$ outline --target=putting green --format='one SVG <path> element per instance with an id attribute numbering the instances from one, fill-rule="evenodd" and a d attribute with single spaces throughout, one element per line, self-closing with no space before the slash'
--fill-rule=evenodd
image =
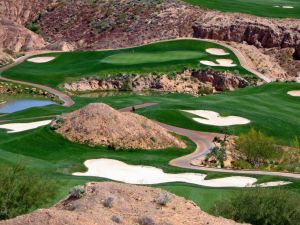
<path id="1" fill-rule="evenodd" d="M 226 48 L 217 44 L 198 40 L 174 40 L 150 44 L 134 48 L 105 51 L 83 51 L 60 53 L 46 54 L 43 56 L 55 56 L 54 60 L 47 63 L 34 63 L 26 61 L 2 73 L 1 75 L 13 79 L 27 81 L 46 85 L 56 87 L 61 83 L 79 79 L 82 77 L 116 75 L 121 73 L 132 74 L 146 74 L 151 73 L 162 74 L 160 73 L 174 74 L 174 72 L 180 72 L 185 68 L 206 68 L 208 67 L 199 63 L 200 60 L 209 60 L 214 61 L 220 57 L 206 53 L 206 48 L 219 48 L 231 54 L 221 57 L 222 58 L 230 59 L 239 66 L 232 68 L 220 67 L 212 69 L 224 71 L 232 71 L 239 72 L 239 75 L 252 74 L 241 67 L 237 58 L 233 52 Z"/>
<path id="2" fill-rule="evenodd" d="M 115 54 L 107 57 L 102 60 L 103 61 L 101 62 L 114 64 L 129 65 L 153 63 L 158 63 L 172 61 L 176 61 L 193 59 L 197 59 L 201 58 L 207 54 L 201 53 L 203 52 L 187 51 L 168 51 L 164 52 L 142 53 L 135 53 L 134 51 L 127 53 L 125 53 Z"/>
<path id="3" fill-rule="evenodd" d="M 205 8 L 227 12 L 237 12 L 250 14 L 264 17 L 293 18 L 300 18 L 300 0 L 184 0 L 185 2 Z M 288 8 L 292 6 L 294 8 Z"/>

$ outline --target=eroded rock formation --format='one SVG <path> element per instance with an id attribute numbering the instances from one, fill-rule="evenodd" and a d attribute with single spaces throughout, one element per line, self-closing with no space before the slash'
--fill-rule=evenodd
<path id="1" fill-rule="evenodd" d="M 249 82 L 243 78 L 232 74 L 229 72 L 221 72 L 210 70 L 203 70 L 195 71 L 185 70 L 184 72 L 173 76 L 161 75 L 122 75 L 105 78 L 87 79 L 83 78 L 81 80 L 63 84 L 63 88 L 72 92 L 89 91 L 100 90 L 98 91 L 119 90 L 123 90 L 142 91 L 151 90 L 167 92 L 189 93 L 194 95 L 203 94 L 209 94 L 215 91 L 233 90 L 237 88 L 242 88 L 247 86 Z"/>
<path id="2" fill-rule="evenodd" d="M 51 127 L 55 128 L 57 132 L 66 138 L 71 141 L 87 144 L 91 146 L 100 146 L 102 145 L 109 146 L 115 149 L 163 149 L 173 147 L 185 148 L 186 147 L 185 143 L 172 136 L 168 131 L 156 123 L 145 117 L 129 112 L 120 112 L 107 105 L 100 103 L 92 103 L 83 108 L 63 116 L 52 123 Z"/>

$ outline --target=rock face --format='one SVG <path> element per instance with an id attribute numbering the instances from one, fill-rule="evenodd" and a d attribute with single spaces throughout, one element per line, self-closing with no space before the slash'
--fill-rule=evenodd
<path id="1" fill-rule="evenodd" d="M 259 48 L 256 47 L 256 46 L 245 44 L 233 42 L 229 42 L 228 44 L 239 50 L 243 55 L 246 58 L 248 66 L 252 69 L 253 69 L 267 76 L 268 77 L 276 79 L 287 79 L 291 76 L 295 76 L 294 72 L 291 70 L 292 64 L 294 64 L 297 62 L 293 62 L 293 58 L 292 55 L 285 57 L 290 59 L 289 63 L 289 69 L 285 70 L 281 65 L 280 61 L 276 58 L 276 54 L 269 54 L 269 52 L 273 52 L 277 50 L 285 50 L 289 48 L 282 49 L 274 48 L 269 49 Z"/>
<path id="2" fill-rule="evenodd" d="M 31 21 L 38 16 L 40 12 L 47 8 L 52 1 L 53 0 L 1 0 L 0 3 L 0 17 L 13 21 L 19 24 L 24 25 L 28 22 Z"/>
<path id="3" fill-rule="evenodd" d="M 196 95 L 201 94 L 209 94 L 215 91 L 233 90 L 237 88 L 247 87 L 248 83 L 243 77 L 235 76 L 230 73 L 206 70 L 194 71 L 185 70 L 183 73 L 170 77 L 166 75 L 159 76 L 157 75 L 122 75 L 120 76 L 102 79 L 82 79 L 82 80 L 64 84 L 63 88 L 70 92 L 85 91 L 92 91 L 97 90 L 101 91 L 114 90 L 125 90 L 140 91 L 153 90 L 167 92 L 187 93 Z"/>
<path id="4" fill-rule="evenodd" d="M 186 225 L 204 225 L 208 224 L 213 225 L 236 225 L 240 224 L 233 221 L 219 217 L 212 216 L 202 211 L 194 202 L 188 201 L 182 198 L 157 188 L 148 187 L 124 184 L 112 182 L 103 182 L 101 183 L 89 183 L 84 187 L 85 192 L 84 196 L 79 199 L 70 197 L 60 202 L 54 206 L 48 209 L 41 209 L 27 215 L 20 216 L 14 219 L 0 222 L 1 225 L 43 225 L 47 224 L 56 225 L 113 225 L 118 224 L 117 221 L 121 224 L 127 225 L 138 224 L 151 224 L 162 225 L 167 224 Z M 170 199 L 165 206 L 159 205 L 159 199 L 166 195 Z M 105 208 L 104 203 L 109 198 L 113 199 L 110 206 Z M 152 221 L 147 223 L 141 223 L 142 220 Z"/>
<path id="5" fill-rule="evenodd" d="M 6 48 L 16 52 L 18 52 L 22 50 L 29 50 L 40 49 L 44 47 L 45 43 L 43 39 L 41 37 L 18 24 L 5 19 L 0 19 L 0 50 L 1 48 L 5 49 Z"/>
<path id="6" fill-rule="evenodd" d="M 268 48 L 275 47 L 285 48 L 286 47 L 296 47 L 300 39 L 300 24 L 299 20 L 281 20 L 262 18 L 238 14 L 228 14 L 216 12 L 208 12 L 199 18 L 193 25 L 193 37 L 228 41 L 232 41 L 241 43 L 243 42 L 260 47 Z"/>
<path id="7" fill-rule="evenodd" d="M 64 121 L 56 131 L 69 140 L 76 142 L 85 143 L 92 146 L 97 146 L 102 145 L 109 146 L 113 148 L 132 149 L 163 149 L 171 147 L 178 147 L 182 148 L 186 147 L 184 143 L 173 136 L 165 129 L 160 126 L 156 123 L 142 116 L 128 112 L 120 112 L 107 105 L 100 103 L 92 103 L 83 108 L 63 116 L 63 121 Z"/>
<path id="8" fill-rule="evenodd" d="M 0 49 L 0 67 L 1 67 L 13 62 L 14 60 L 12 56 L 4 52 L 3 53 Z"/>

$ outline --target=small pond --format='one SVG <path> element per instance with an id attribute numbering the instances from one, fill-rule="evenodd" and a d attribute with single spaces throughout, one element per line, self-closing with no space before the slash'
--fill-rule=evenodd
<path id="1" fill-rule="evenodd" d="M 4 95 L 1 95 L 0 98 L 0 114 L 5 114 L 12 113 L 24 110 L 30 108 L 35 107 L 48 106 L 46 105 L 56 104 L 56 103 L 48 99 L 38 98 L 33 98 L 32 96 L 12 97 Z"/>

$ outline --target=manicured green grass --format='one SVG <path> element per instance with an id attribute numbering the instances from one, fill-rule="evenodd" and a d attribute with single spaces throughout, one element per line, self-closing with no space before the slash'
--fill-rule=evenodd
<path id="1" fill-rule="evenodd" d="M 144 96 L 135 94 L 121 95 L 95 98 L 81 97 L 74 97 L 76 104 L 70 108 L 65 108 L 57 105 L 53 105 L 40 108 L 34 108 L 2 117 L 0 119 L 9 119 L 26 118 L 34 116 L 59 114 L 63 112 L 71 111 L 81 107 L 91 102 L 104 102 L 116 108 L 121 108 L 145 102 L 155 102 L 159 103 L 158 105 L 137 110 L 137 112 L 149 118 L 162 122 L 180 127 L 196 130 L 212 132 L 224 132 L 224 127 L 210 126 L 198 123 L 193 120 L 193 115 L 180 111 L 181 110 L 194 110 L 198 109 L 205 110 L 210 110 L 218 112 L 223 116 L 232 115 L 244 117 L 250 120 L 251 124 L 232 126 L 228 127 L 228 132 L 236 135 L 248 131 L 251 127 L 263 131 L 266 135 L 274 137 L 276 142 L 280 144 L 289 145 L 293 138 L 296 136 L 300 137 L 300 98 L 287 95 L 288 90 L 300 90 L 300 84 L 294 83 L 272 83 L 253 88 L 254 87 L 250 87 L 232 92 L 222 93 L 209 96 L 196 97 L 182 94 L 172 94 Z"/>
<path id="2" fill-rule="evenodd" d="M 103 63 L 107 63 L 125 65 L 132 65 L 146 63 L 158 63 L 172 61 L 177 61 L 194 59 L 198 59 L 203 57 L 207 55 L 205 54 L 200 52 L 192 51 L 167 51 L 165 52 L 141 53 L 129 52 L 131 53 L 125 53 L 115 54 L 107 57 L 102 60 Z"/>
<path id="3" fill-rule="evenodd" d="M 227 12 L 237 12 L 251 14 L 264 17 L 287 18 L 300 18 L 300 1 L 296 0 L 184 0 L 185 2 L 205 8 L 217 10 Z M 290 8 L 274 7 L 275 6 L 292 6 L 295 8 Z"/>
<path id="4" fill-rule="evenodd" d="M 178 109 L 206 109 L 218 111 L 223 115 L 235 115 L 247 117 L 252 121 L 252 125 L 231 127 L 230 132 L 235 133 L 243 132 L 253 126 L 277 138 L 278 142 L 288 143 L 291 137 L 299 134 L 299 117 L 300 109 L 299 98 L 289 96 L 285 93 L 290 90 L 300 89 L 300 85 L 293 83 L 275 83 L 253 88 L 248 88 L 234 92 L 223 93 L 211 96 L 196 97 L 180 94 L 161 94 L 146 96 L 128 93 L 128 95 L 101 97 L 74 97 L 76 104 L 70 108 L 54 105 L 38 108 L 33 108 L 2 117 L 0 119 L 20 119 L 25 118 L 24 122 L 42 119 L 29 119 L 34 116 L 52 115 L 75 110 L 91 102 L 104 102 L 118 108 L 122 108 L 128 106 L 145 102 L 157 102 L 159 105 L 137 110 L 137 112 L 151 118 L 171 124 L 196 130 L 223 131 L 219 128 L 201 125 L 193 121 L 189 114 L 181 113 Z M 110 150 L 104 147 L 97 147 L 93 148 L 83 145 L 69 142 L 51 130 L 47 126 L 30 131 L 13 134 L 8 134 L 0 129 L 0 164 L 12 165 L 19 161 L 23 162 L 31 168 L 47 174 L 61 184 L 53 203 L 64 197 L 72 186 L 85 183 L 89 181 L 102 181 L 106 179 L 87 177 L 77 177 L 71 176 L 72 172 L 85 170 L 83 163 L 86 159 L 101 158 L 110 158 L 120 160 L 130 164 L 136 164 L 149 165 L 161 168 L 165 171 L 170 173 L 189 172 L 200 172 L 168 166 L 168 162 L 172 159 L 190 153 L 195 149 L 195 145 L 186 139 L 189 145 L 188 149 L 171 149 L 160 151 L 118 151 Z M 191 200 L 195 201 L 203 209 L 208 211 L 215 201 L 225 198 L 229 198 L 238 188 L 212 188 L 180 183 L 167 184 L 155 185 L 153 186 L 160 187 Z M 276 180 L 289 180 L 289 179 L 266 176 L 252 176 L 258 178 L 258 183 Z M 292 179 L 293 183 L 283 188 L 300 193 L 300 182 Z M 209 179 L 234 175 L 236 174 L 214 173 L 207 172 Z"/>
<path id="5" fill-rule="evenodd" d="M 156 74 L 165 73 L 179 72 L 186 68 L 208 68 L 198 62 L 202 59 L 209 60 L 215 60 L 221 57 L 219 56 L 210 55 L 204 51 L 208 48 L 220 48 L 232 54 L 220 58 L 227 58 L 233 59 L 234 63 L 239 64 L 237 58 L 230 50 L 216 44 L 204 41 L 192 40 L 175 40 L 146 45 L 134 48 L 106 51 L 94 51 L 76 52 L 60 53 L 46 54 L 57 58 L 47 63 L 34 63 L 26 61 L 19 65 L 4 72 L 2 75 L 13 79 L 28 81 L 55 87 L 64 82 L 90 76 L 100 76 L 115 75 L 120 73 L 137 74 L 158 73 Z M 217 70 L 235 70 L 242 74 L 251 74 L 240 66 L 230 68 L 218 67 Z"/>

